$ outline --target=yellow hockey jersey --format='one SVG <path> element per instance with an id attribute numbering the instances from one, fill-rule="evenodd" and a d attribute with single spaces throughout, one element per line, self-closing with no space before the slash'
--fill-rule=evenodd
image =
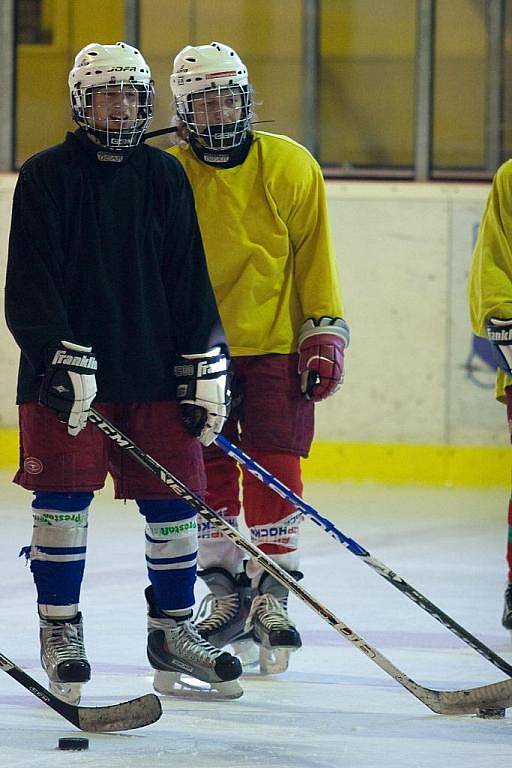
<path id="1" fill-rule="evenodd" d="M 506 319 L 512 318 L 512 159 L 500 166 L 495 176 L 481 223 L 470 270 L 468 290 L 471 320 L 474 331 L 479 336 L 486 337 L 486 321 L 491 317 Z M 498 368 L 496 387 L 496 397 L 503 402 L 505 387 L 512 385 L 512 379 Z"/>
<path id="2" fill-rule="evenodd" d="M 323 179 L 319 165 L 306 149 L 287 137 L 256 131 L 246 160 L 234 168 L 213 167 L 199 160 L 188 145 L 171 147 L 168 151 L 180 161 L 192 186 L 211 279 L 232 356 L 240 356 L 296 352 L 299 327 L 308 317 L 343 316 L 333 246 L 329 227 Z"/>

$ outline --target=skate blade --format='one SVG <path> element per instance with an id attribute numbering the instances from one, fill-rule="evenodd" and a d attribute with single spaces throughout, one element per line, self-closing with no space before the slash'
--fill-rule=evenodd
<path id="1" fill-rule="evenodd" d="M 162 695 L 171 696 L 192 700 L 218 700 L 235 699 L 243 696 L 243 690 L 236 680 L 225 682 L 214 682 L 210 683 L 179 673 L 157 670 L 154 675 L 153 686 L 155 690 Z"/>
<path id="2" fill-rule="evenodd" d="M 259 653 L 260 674 L 279 674 L 284 672 L 288 669 L 290 654 L 298 649 L 296 648 L 273 648 L 271 649 L 260 646 Z"/>
<path id="3" fill-rule="evenodd" d="M 232 642 L 231 646 L 233 650 L 233 654 L 240 659 L 244 672 L 253 671 L 259 666 L 260 660 L 260 655 L 258 645 L 250 638 Z"/>
<path id="4" fill-rule="evenodd" d="M 64 702 L 74 705 L 79 705 L 81 698 L 81 691 L 82 683 L 62 683 L 53 681 L 49 681 L 49 691 L 52 693 Z"/>

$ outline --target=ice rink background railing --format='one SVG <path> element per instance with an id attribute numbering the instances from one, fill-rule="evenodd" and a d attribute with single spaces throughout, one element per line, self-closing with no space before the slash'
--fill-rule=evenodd
<path id="1" fill-rule="evenodd" d="M 510 482 L 505 408 L 493 400 L 494 373 L 471 333 L 466 300 L 466 280 L 474 241 L 489 189 L 489 184 L 466 184 L 367 182 L 331 182 L 327 183 L 328 201 L 345 302 L 345 314 L 351 328 L 352 340 L 347 356 L 347 375 L 342 391 L 317 407 L 316 441 L 310 460 L 305 463 L 305 477 L 327 480 L 341 480 L 466 485 L 506 485 Z M 4 323 L 0 323 L 0 464 L 14 466 L 17 460 L 15 393 L 18 351 Z M 10 209 L 16 174 L 0 174 L 0 270 L 5 273 Z"/>

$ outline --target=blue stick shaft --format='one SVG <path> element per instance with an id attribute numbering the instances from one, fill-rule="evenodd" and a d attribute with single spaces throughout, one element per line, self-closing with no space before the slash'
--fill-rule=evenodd
<path id="1" fill-rule="evenodd" d="M 218 435 L 215 444 L 276 493 L 306 515 L 333 538 L 343 545 L 353 554 L 359 557 L 382 577 L 423 609 L 503 672 L 512 677 L 512 666 L 474 636 L 397 574 L 373 556 L 355 541 L 344 534 L 331 522 L 254 460 L 222 435 Z"/>
<path id="2" fill-rule="evenodd" d="M 307 515 L 335 539 L 344 545 L 354 554 L 358 556 L 369 555 L 369 552 L 352 539 L 346 536 L 316 510 L 244 452 L 233 444 L 222 435 L 218 435 L 215 441 L 216 445 L 246 468 L 250 472 L 284 499 L 290 502 L 293 506 Z"/>

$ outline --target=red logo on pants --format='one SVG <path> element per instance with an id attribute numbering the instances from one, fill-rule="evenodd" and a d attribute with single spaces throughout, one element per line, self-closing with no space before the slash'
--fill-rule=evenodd
<path id="1" fill-rule="evenodd" d="M 24 460 L 24 470 L 29 474 L 35 475 L 40 474 L 43 470 L 43 463 L 37 458 L 29 457 Z"/>

